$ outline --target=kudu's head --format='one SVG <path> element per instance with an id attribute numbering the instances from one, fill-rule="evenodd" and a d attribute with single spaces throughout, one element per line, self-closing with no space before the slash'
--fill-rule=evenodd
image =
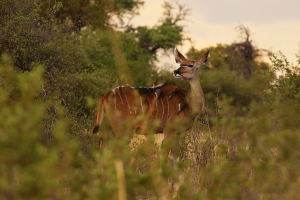
<path id="1" fill-rule="evenodd" d="M 208 57 L 209 51 L 208 51 L 201 56 L 196 60 L 188 60 L 178 51 L 176 47 L 175 47 L 174 51 L 175 55 L 175 61 L 180 64 L 180 67 L 176 70 L 174 72 L 173 76 L 176 78 L 183 80 L 190 80 L 197 76 L 198 76 L 198 69 L 201 65 L 206 63 Z"/>

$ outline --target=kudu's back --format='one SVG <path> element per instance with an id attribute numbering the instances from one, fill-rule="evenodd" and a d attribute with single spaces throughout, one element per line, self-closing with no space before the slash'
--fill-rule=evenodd
<path id="1" fill-rule="evenodd" d="M 98 107 L 97 122 L 92 132 L 92 133 L 96 133 L 102 121 L 104 107 L 107 111 L 107 114 L 113 129 L 116 134 L 122 131 L 122 123 L 125 121 L 131 125 L 133 130 L 144 130 L 137 133 L 142 134 L 147 134 L 146 129 L 156 120 L 160 123 L 156 130 L 157 133 L 162 133 L 165 127 L 174 120 L 176 116 L 184 119 L 187 114 L 188 107 L 187 100 L 188 90 L 184 89 L 172 84 L 163 84 L 150 88 L 142 87 L 136 88 L 128 86 L 120 86 L 109 92 L 101 98 Z M 143 121 L 139 122 L 136 121 L 137 116 L 144 116 Z"/>

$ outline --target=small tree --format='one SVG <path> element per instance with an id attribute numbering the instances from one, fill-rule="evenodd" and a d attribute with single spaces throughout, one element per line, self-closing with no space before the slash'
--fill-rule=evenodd
<path id="1" fill-rule="evenodd" d="M 232 71 L 236 71 L 237 75 L 242 76 L 246 79 L 249 80 L 256 70 L 263 69 L 268 69 L 268 64 L 264 62 L 258 60 L 258 58 L 269 52 L 264 49 L 260 49 L 254 46 L 253 41 L 249 38 L 251 38 L 251 30 L 243 25 L 240 25 L 235 28 L 240 34 L 241 42 L 235 42 L 230 45 L 224 44 L 219 44 L 215 47 L 211 47 L 211 55 L 208 66 L 212 68 L 217 68 L 224 67 L 228 68 Z M 200 55 L 208 49 L 206 48 L 202 50 L 198 50 L 192 47 L 187 54 L 190 58 L 195 58 Z"/>

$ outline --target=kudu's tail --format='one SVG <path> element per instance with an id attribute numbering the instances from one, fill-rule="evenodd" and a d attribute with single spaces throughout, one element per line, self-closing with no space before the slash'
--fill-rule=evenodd
<path id="1" fill-rule="evenodd" d="M 97 119 L 95 126 L 92 131 L 92 134 L 94 134 L 98 132 L 100 124 L 102 123 L 103 118 L 104 108 L 107 102 L 107 101 L 110 96 L 111 92 L 108 93 L 99 100 L 98 108 Z"/>

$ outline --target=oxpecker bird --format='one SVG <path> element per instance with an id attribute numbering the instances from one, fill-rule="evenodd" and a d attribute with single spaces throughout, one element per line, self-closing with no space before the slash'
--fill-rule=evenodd
<path id="1" fill-rule="evenodd" d="M 180 100 L 178 107 L 179 105 L 179 110 L 177 114 L 178 116 L 180 113 L 184 108 L 186 104 L 184 100 L 182 100 L 181 102 Z"/>
<path id="2" fill-rule="evenodd" d="M 157 81 L 154 81 L 153 85 L 153 89 L 156 85 L 157 87 Z"/>
<path id="3" fill-rule="evenodd" d="M 171 90 L 169 94 L 168 101 L 170 101 L 172 97 L 173 96 L 177 93 L 178 89 L 179 88 L 175 88 Z"/>
<path id="4" fill-rule="evenodd" d="M 156 102 L 160 96 L 162 92 L 161 89 L 157 88 L 155 91 L 156 99 Z"/>

